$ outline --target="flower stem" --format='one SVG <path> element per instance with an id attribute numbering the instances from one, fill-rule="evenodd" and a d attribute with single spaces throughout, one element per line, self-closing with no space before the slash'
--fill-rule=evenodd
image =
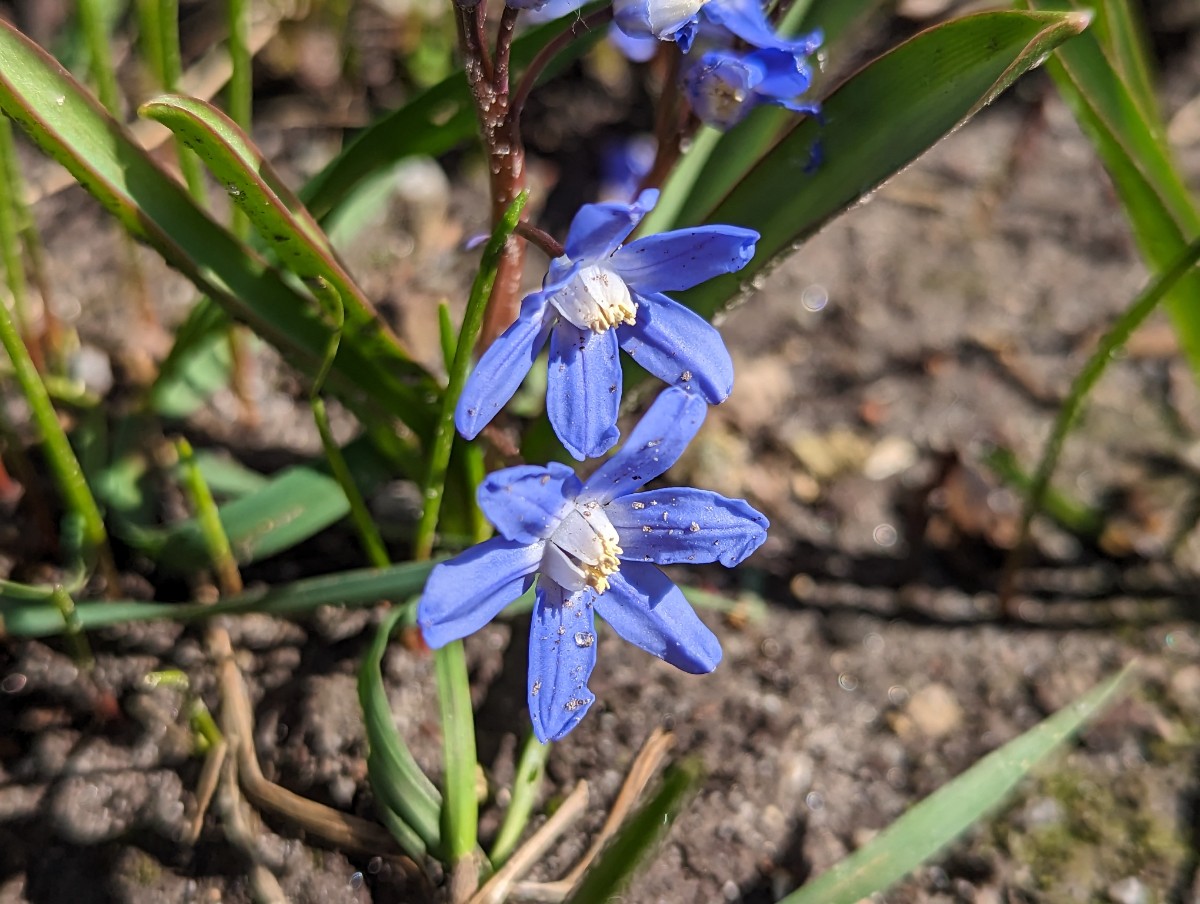
<path id="1" fill-rule="evenodd" d="M 220 518 L 217 506 L 210 490 L 196 462 L 190 442 L 181 437 L 175 443 L 182 472 L 183 486 L 196 518 L 204 543 L 217 576 L 217 581 L 223 596 L 234 596 L 241 593 L 244 588 L 237 561 Z"/>
<path id="2" fill-rule="evenodd" d="M 159 11 L 157 16 L 160 33 L 158 49 L 161 54 L 161 77 L 163 89 L 168 92 L 178 91 L 178 83 L 182 75 L 182 66 L 178 24 L 179 12 L 179 0 L 158 0 Z M 201 207 L 205 206 L 206 194 L 202 167 L 198 158 L 177 137 L 175 141 L 177 162 L 190 194 Z"/>
<path id="3" fill-rule="evenodd" d="M 88 485 L 78 460 L 59 421 L 45 386 L 38 374 L 29 353 L 16 329 L 7 305 L 0 302 L 0 340 L 12 363 L 15 378 L 30 409 L 32 418 L 43 440 L 46 457 L 66 506 L 82 520 L 84 552 L 90 562 L 98 563 L 114 590 L 116 577 L 102 515 Z"/>
<path id="4" fill-rule="evenodd" d="M 442 403 L 442 407 L 435 436 L 429 452 L 428 470 L 423 488 L 423 509 L 414 544 L 414 559 L 427 560 L 432 554 L 451 452 L 455 438 L 454 413 L 470 368 L 473 350 L 482 324 L 485 304 L 493 287 L 507 240 L 515 228 L 527 198 L 527 193 L 521 193 L 509 206 L 485 248 L 479 271 L 473 284 Z"/>
<path id="5" fill-rule="evenodd" d="M 529 820 L 536 798 L 541 786 L 551 745 L 540 743 L 531 732 L 526 738 L 513 782 L 512 797 L 503 822 L 494 842 L 490 856 L 493 866 L 498 869 L 512 854 Z"/>

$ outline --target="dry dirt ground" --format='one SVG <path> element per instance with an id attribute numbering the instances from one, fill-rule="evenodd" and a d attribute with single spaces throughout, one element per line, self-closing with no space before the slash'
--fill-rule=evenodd
<path id="1" fill-rule="evenodd" d="M 637 749 L 657 725 L 674 730 L 677 753 L 699 756 L 708 771 L 703 785 L 623 902 L 771 902 L 853 851 L 922 797 L 1134 658 L 1142 665 L 1132 693 L 1024 787 L 1009 807 L 882 898 L 888 902 L 1186 902 L 1200 900 L 1200 638 L 1196 592 L 1200 582 L 1200 395 L 1163 318 L 1148 324 L 1102 380 L 1067 450 L 1057 485 L 1106 516 L 1103 536 L 1086 541 L 1041 522 L 1013 607 L 1003 612 L 995 595 L 1019 504 L 985 463 L 990 448 L 1005 446 L 1031 467 L 1067 388 L 1101 333 L 1146 280 L 1113 194 L 1087 143 L 1044 79 L 1036 76 L 805 246 L 721 323 L 739 366 L 735 396 L 713 415 L 673 477 L 748 498 L 772 518 L 771 540 L 740 572 L 684 575 L 745 599 L 744 619 L 705 614 L 722 639 L 726 658 L 711 677 L 684 676 L 603 632 L 594 711 L 550 756 L 546 803 L 587 778 L 595 803 L 533 874 L 550 880 L 567 869 L 598 829 Z M 182 668 L 213 707 L 217 702 L 199 628 L 159 624 L 96 632 L 97 672 L 85 681 L 60 643 L 0 641 L 0 902 L 249 901 L 245 866 L 211 820 L 194 847 L 180 842 L 199 773 L 175 694 L 143 688 L 147 671 Z M 371 815 L 354 673 L 379 613 L 330 610 L 295 624 L 250 616 L 228 624 L 255 701 L 258 751 L 269 776 L 297 792 L 363 815 Z M 421 305 L 457 288 L 470 259 L 456 241 L 476 228 L 470 169 L 443 191 L 425 168 L 398 197 L 389 224 L 355 250 L 357 272 L 411 337 L 423 338 Z M 422 901 L 426 893 L 395 862 L 307 845 L 287 822 L 268 815 L 257 847 L 292 902 Z M 85 340 L 117 361 L 140 341 L 95 312 L 112 302 L 111 234 L 74 194 L 42 209 L 59 294 L 80 309 Z M 510 780 L 523 705 L 524 627 L 494 624 L 468 642 L 480 727 L 480 757 L 498 789 Z M 317 448 L 297 391 L 265 352 L 258 372 L 262 425 L 232 446 L 255 461 L 285 460 Z M 396 722 L 431 775 L 440 771 L 431 658 L 395 643 L 384 661 Z M 344 530 L 247 576 L 274 579 L 357 564 Z M 1200 90 L 1200 53 L 1175 57 L 1165 89 L 1171 113 Z M 198 435 L 221 438 L 238 405 L 222 395 L 191 425 Z M 1200 184 L 1200 130 L 1182 118 L 1175 133 L 1191 184 Z M 265 130 L 264 145 L 311 169 L 293 140 Z M 87 687 L 111 689 L 118 711 L 100 721 Z"/>

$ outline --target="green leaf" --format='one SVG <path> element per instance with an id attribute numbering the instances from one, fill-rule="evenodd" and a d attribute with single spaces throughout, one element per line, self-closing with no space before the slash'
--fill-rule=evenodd
<path id="1" fill-rule="evenodd" d="M 440 846 L 440 830 L 439 823 L 442 799 L 436 788 L 419 767 L 396 729 L 381 672 L 382 660 L 392 633 L 403 618 L 414 616 L 414 607 L 410 605 L 395 608 L 382 622 L 360 667 L 358 679 L 358 692 L 368 739 L 368 771 L 372 787 L 380 802 L 420 839 L 425 850 L 407 851 L 416 858 L 427 851 L 436 852 Z M 411 844 L 411 839 L 393 829 L 393 833 L 401 845 Z"/>
<path id="2" fill-rule="evenodd" d="M 946 847 L 966 829 L 996 807 L 1031 770 L 1080 729 L 1082 725 L 1109 704 L 1124 687 L 1132 672 L 1132 665 L 1101 684 L 1037 726 L 992 753 L 910 809 L 874 839 L 821 876 L 782 900 L 781 904 L 852 904 L 885 889 Z"/>
<path id="3" fill-rule="evenodd" d="M 283 470 L 262 484 L 260 488 L 219 507 L 220 519 L 239 563 L 247 564 L 287 550 L 338 522 L 349 513 L 349 504 L 340 484 L 323 466 L 297 465 Z M 143 530 L 128 539 L 154 558 L 159 567 L 186 573 L 193 568 L 204 548 L 199 526 L 193 518 L 161 531 Z M 386 477 L 386 465 L 368 442 L 359 440 L 346 447 L 345 456 L 359 487 L 368 492 Z"/>
<path id="4" fill-rule="evenodd" d="M 567 900 L 567 904 L 601 904 L 614 900 L 628 884 L 641 863 L 657 844 L 699 786 L 705 774 L 699 759 L 691 758 L 669 768 L 664 774 L 661 786 L 655 795 L 635 813 L 604 849 Z"/>
<path id="5" fill-rule="evenodd" d="M 1131 225 L 1139 251 L 1151 270 L 1161 273 L 1185 252 L 1189 239 L 1200 234 L 1200 213 L 1171 156 L 1169 146 L 1161 137 L 1165 130 L 1149 116 L 1110 64 L 1095 37 L 1090 34 L 1066 46 L 1051 58 L 1047 67 L 1064 98 L 1096 148 L 1098 155 L 1112 178 Z M 1194 372 L 1200 375 L 1200 273 L 1192 272 L 1181 278 L 1164 302 Z M 1064 6 L 1037 0 L 1036 7 Z"/>
<path id="6" fill-rule="evenodd" d="M 354 607 L 373 605 L 382 599 L 404 599 L 420 592 L 435 562 L 403 563 L 384 569 L 363 569 L 307 579 L 276 587 L 259 589 L 224 598 L 215 603 L 168 603 L 119 600 L 76 604 L 80 627 L 90 630 L 135 622 L 166 620 L 186 622 L 251 612 L 286 617 L 306 615 L 323 605 Z M 0 586 L 0 636 L 27 637 L 56 636 L 64 631 L 61 614 L 53 604 L 29 605 L 28 595 L 10 594 L 5 586 Z"/>
<path id="7" fill-rule="evenodd" d="M 710 215 L 710 221 L 752 227 L 762 234 L 754 261 L 740 273 L 712 280 L 678 297 L 707 318 L 776 258 L 788 252 L 834 216 L 869 193 L 966 120 L 1062 42 L 1079 33 L 1087 24 L 1087 16 L 1077 13 L 1056 14 L 1003 11 L 969 16 L 929 29 L 875 61 L 834 92 L 823 105 L 824 126 L 809 118 L 799 123 L 749 173 Z M 822 164 L 813 166 L 813 154 L 819 144 Z"/>
<path id="8" fill-rule="evenodd" d="M 223 113 L 204 101 L 169 94 L 146 103 L 139 108 L 139 114 L 163 124 L 196 153 L 243 213 L 282 266 L 309 284 L 327 282 L 328 288 L 313 288 L 318 300 L 324 304 L 329 288 L 336 292 L 344 309 L 343 342 L 351 342 L 355 331 L 370 323 L 379 330 L 378 318 L 369 301 L 333 254 L 328 238 L 239 127 Z"/>
<path id="9" fill-rule="evenodd" d="M 1130 0 L 1100 0 L 1094 7 L 1096 18 L 1092 28 L 1097 39 L 1104 49 L 1114 69 L 1129 89 L 1144 117 L 1153 128 L 1161 125 L 1161 114 L 1155 93 L 1146 30 L 1140 16 L 1132 7 Z M 1164 129 L 1159 138 L 1165 142 L 1166 138 Z"/>
<path id="10" fill-rule="evenodd" d="M 51 57 L 7 23 L 0 23 L 0 108 L 21 125 L 44 151 L 64 165 L 132 234 L 153 246 L 168 262 L 278 348 L 296 367 L 313 372 L 322 358 L 330 330 L 310 300 L 287 284 L 277 273 L 199 209 L 183 190 Z M 423 435 L 432 425 L 425 401 L 435 384 L 426 376 L 416 385 L 402 378 L 416 367 L 395 344 L 385 340 L 381 325 L 376 325 L 377 333 L 344 347 L 331 381 L 345 402 L 366 418 L 397 417 Z"/>

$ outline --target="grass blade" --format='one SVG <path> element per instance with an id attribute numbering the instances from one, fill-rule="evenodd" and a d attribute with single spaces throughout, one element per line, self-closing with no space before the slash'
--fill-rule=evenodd
<path id="1" fill-rule="evenodd" d="M 781 904 L 852 904 L 883 890 L 932 857 L 997 805 L 1034 767 L 1078 731 L 1085 722 L 1103 709 L 1124 687 L 1132 672 L 1132 665 L 1113 676 L 1026 733 L 1003 746 L 910 809 L 874 839 L 821 876 L 782 900 Z"/>
<path id="2" fill-rule="evenodd" d="M 77 603 L 75 609 L 81 629 L 89 630 L 160 619 L 187 622 L 224 615 L 236 615 L 251 612 L 286 617 L 306 615 L 322 605 L 361 606 L 372 605 L 383 599 L 406 599 L 421 590 L 434 563 L 409 563 L 383 569 L 365 569 L 312 578 L 277 587 L 252 590 L 211 603 L 170 603 L 127 601 Z M 28 602 L 29 587 L 19 587 L 10 595 L 7 585 L 0 585 L 0 637 L 39 637 L 59 635 L 63 629 L 62 618 L 54 604 Z"/>

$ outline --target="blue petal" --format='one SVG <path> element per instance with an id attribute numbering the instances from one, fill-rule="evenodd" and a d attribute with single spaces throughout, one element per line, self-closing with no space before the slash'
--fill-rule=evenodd
<path id="1" fill-rule="evenodd" d="M 579 329 L 564 321 L 558 324 L 551 337 L 547 384 L 546 410 L 551 424 L 564 447 L 578 460 L 602 456 L 620 438 L 616 423 L 621 398 L 622 382 L 617 331 L 611 329 L 601 333 Z"/>
<path id="2" fill-rule="evenodd" d="M 522 302 L 519 317 L 485 352 L 468 378 L 456 407 L 455 422 L 458 431 L 467 439 L 473 439 L 495 416 L 518 389 L 546 341 L 554 318 L 546 316 L 549 291 L 530 293 Z"/>
<path id="3" fill-rule="evenodd" d="M 790 101 L 807 91 L 811 84 L 811 72 L 803 59 L 789 53 L 773 49 L 765 49 L 751 55 L 761 66 L 763 74 L 762 82 L 755 87 L 759 95 L 781 101 Z"/>
<path id="4" fill-rule="evenodd" d="M 708 406 L 702 397 L 677 388 L 669 388 L 660 394 L 631 433 L 621 450 L 601 466 L 589 477 L 579 498 L 582 502 L 593 500 L 603 503 L 638 490 L 648 481 L 660 475 L 675 463 L 704 420 Z"/>
<path id="5" fill-rule="evenodd" d="M 737 566 L 765 542 L 769 524 L 766 518 L 742 499 L 730 499 L 710 491 L 688 488 L 667 488 L 620 497 L 607 504 L 604 510 L 620 537 L 621 559 L 651 561 L 661 565 L 718 561 L 727 567 Z"/>
<path id="6" fill-rule="evenodd" d="M 740 270 L 752 259 L 759 234 L 753 230 L 727 225 L 713 225 L 673 231 L 641 238 L 619 249 L 612 257 L 612 267 L 631 289 L 641 294 L 648 294 L 687 289 L 718 276 Z"/>
<path id="7" fill-rule="evenodd" d="M 546 467 L 519 466 L 490 473 L 479 486 L 477 497 L 484 514 L 504 537 L 515 542 L 530 544 L 550 536 L 580 491 L 581 485 L 573 470 L 561 463 L 549 463 Z"/>
<path id="8" fill-rule="evenodd" d="M 475 632 L 489 622 L 509 603 L 523 593 L 527 586 L 527 579 L 536 569 L 541 560 L 544 543 L 526 544 L 495 538 L 469 549 L 453 559 L 438 565 L 432 570 L 418 604 L 417 619 L 427 644 L 435 649 Z"/>
<path id="9" fill-rule="evenodd" d="M 618 247 L 656 203 L 659 195 L 658 190 L 648 189 L 640 194 L 633 204 L 614 203 L 584 204 L 573 219 L 564 247 L 567 257 L 574 260 L 607 258 Z"/>
<path id="10" fill-rule="evenodd" d="M 711 404 L 718 404 L 728 398 L 733 386 L 733 363 L 718 331 L 707 321 L 691 310 L 663 295 L 639 296 L 635 325 L 619 327 L 620 346 L 643 368 L 667 383 L 698 392 Z"/>
<path id="11" fill-rule="evenodd" d="M 721 660 L 722 652 L 718 639 L 696 614 L 679 589 L 655 565 L 622 564 L 621 571 L 611 575 L 609 589 L 595 597 L 594 606 L 599 615 L 624 639 L 684 671 L 695 674 L 711 672 Z"/>
<path id="12" fill-rule="evenodd" d="M 560 739 L 572 730 L 584 716 L 595 699 L 587 684 L 596 662 L 596 637 L 592 599 L 594 595 L 590 590 L 570 594 L 553 582 L 542 578 L 538 584 L 530 632 L 528 686 L 528 704 L 535 736 L 543 743 Z"/>
<path id="13" fill-rule="evenodd" d="M 701 16 L 722 27 L 756 48 L 776 48 L 799 54 L 807 55 L 816 51 L 822 43 L 823 34 L 817 31 L 791 38 L 779 36 L 766 16 L 764 3 L 760 0 L 713 0 L 702 8 Z"/>

